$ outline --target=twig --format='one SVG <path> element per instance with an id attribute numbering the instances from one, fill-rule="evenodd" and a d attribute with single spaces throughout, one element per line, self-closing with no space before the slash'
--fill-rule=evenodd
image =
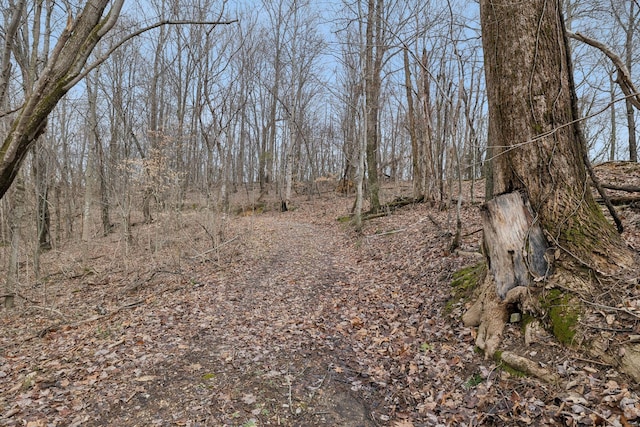
<path id="1" fill-rule="evenodd" d="M 204 225 L 198 222 L 197 222 L 209 237 L 211 241 L 212 245 L 215 245 L 215 239 L 214 237 Z"/>
<path id="2" fill-rule="evenodd" d="M 287 380 L 288 390 L 288 401 L 289 409 L 292 414 L 294 414 L 292 400 L 292 386 L 291 375 L 286 375 L 285 378 Z"/>
<path id="3" fill-rule="evenodd" d="M 583 148 L 583 161 L 587 169 L 591 179 L 598 192 L 602 198 L 606 206 L 616 225 L 616 227 L 619 233 L 623 233 L 624 229 L 623 225 L 611 201 L 600 182 L 599 178 L 596 175 L 594 170 L 588 157 L 587 151 Z M 584 140 L 584 137 L 579 127 L 578 132 L 580 138 Z M 586 140 L 583 144 L 583 146 L 586 146 Z"/>
<path id="4" fill-rule="evenodd" d="M 13 109 L 1 112 L 0 113 L 0 118 L 2 118 L 9 115 L 14 113 L 20 110 L 24 105 L 25 104 L 21 104 L 21 105 Z"/>
<path id="5" fill-rule="evenodd" d="M 590 301 L 586 299 L 582 298 L 580 298 L 582 302 L 604 310 L 615 311 L 622 312 L 627 314 L 638 319 L 640 319 L 640 315 L 626 309 L 622 308 L 608 306 Z"/>
<path id="6" fill-rule="evenodd" d="M 401 228 L 403 229 L 398 229 L 385 232 L 381 233 L 377 233 L 370 235 L 365 236 L 366 239 L 377 237 L 395 234 L 407 231 L 409 229 L 405 228 Z"/>
<path id="7" fill-rule="evenodd" d="M 578 357 L 573 357 L 573 359 L 583 362 L 587 363 L 594 364 L 601 366 L 611 367 L 613 365 L 606 363 L 602 362 L 593 360 L 591 359 L 586 359 Z"/>
<path id="8" fill-rule="evenodd" d="M 37 304 L 41 302 L 33 300 L 32 300 L 28 298 L 17 292 L 15 293 L 11 293 L 0 295 L 0 298 L 14 297 L 18 297 L 32 304 Z"/>
<path id="9" fill-rule="evenodd" d="M 602 276 L 609 277 L 606 273 L 600 271 L 576 255 L 568 249 L 560 245 L 559 241 L 549 233 L 545 230 L 543 230 L 546 237 L 557 247 L 569 255 L 585 267 L 602 275 Z"/>
<path id="10" fill-rule="evenodd" d="M 314 387 L 310 387 L 312 390 L 312 392 L 309 398 L 310 403 L 313 399 L 315 395 L 316 391 L 320 389 L 324 383 L 325 380 L 329 372 L 329 368 L 327 371 L 320 381 L 318 385 Z"/>
<path id="11" fill-rule="evenodd" d="M 164 273 L 165 274 L 169 274 L 181 276 L 184 276 L 184 274 L 180 272 L 176 272 L 165 270 L 154 270 L 147 279 L 141 280 L 139 277 L 134 284 L 126 288 L 125 291 L 127 293 L 132 293 L 138 290 L 144 283 L 148 283 L 150 281 L 158 274 Z"/>
<path id="12" fill-rule="evenodd" d="M 430 214 L 428 214 L 427 217 L 438 229 L 443 229 L 442 225 Z"/>
<path id="13" fill-rule="evenodd" d="M 588 324 L 581 321 L 578 323 L 588 328 L 598 330 L 611 332 L 622 333 L 629 333 L 634 331 L 634 329 L 632 328 L 610 328 L 597 326 L 592 324 Z"/>
<path id="14" fill-rule="evenodd" d="M 124 343 L 125 341 L 124 339 L 120 339 L 120 340 L 111 344 L 106 348 L 111 349 Z"/>
<path id="15" fill-rule="evenodd" d="M 476 230 L 462 235 L 462 237 L 467 237 L 483 231 L 483 228 L 481 228 Z"/>
<path id="16" fill-rule="evenodd" d="M 63 313 L 58 310 L 51 308 L 47 307 L 37 306 L 33 306 L 28 307 L 31 308 L 47 311 L 53 312 L 64 319 L 66 319 L 66 317 Z"/>
<path id="17" fill-rule="evenodd" d="M 241 236 L 239 235 L 236 236 L 226 241 L 215 247 L 196 255 L 192 258 L 201 257 L 202 257 L 207 254 L 217 250 L 228 244 L 236 240 Z"/>

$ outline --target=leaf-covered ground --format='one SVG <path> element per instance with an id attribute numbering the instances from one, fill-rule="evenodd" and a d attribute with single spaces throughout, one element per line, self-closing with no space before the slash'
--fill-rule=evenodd
<path id="1" fill-rule="evenodd" d="M 442 210 L 423 204 L 405 207 L 390 216 L 367 221 L 361 236 L 336 218 L 349 212 L 353 200 L 328 193 L 321 198 L 296 198 L 295 210 L 283 213 L 271 211 L 221 219 L 195 204 L 181 213 L 160 214 L 154 224 L 134 226 L 134 241 L 129 245 L 116 233 L 86 245 L 70 243 L 46 254 L 42 264 L 47 273 L 40 281 L 23 283 L 17 309 L 0 312 L 0 425 L 155 426 L 399 426 L 640 425 L 638 386 L 613 369 L 555 344 L 554 339 L 524 347 L 520 323 L 509 325 L 505 345 L 561 376 L 559 384 L 548 384 L 503 368 L 474 350 L 475 331 L 459 321 L 467 302 L 451 300 L 454 272 L 481 262 L 478 208 L 465 201 L 462 212 L 462 247 L 453 254 L 449 250 L 455 223 L 455 209 Z M 636 245 L 640 216 L 635 208 L 624 209 L 625 237 Z M 400 189 L 386 189 L 390 198 Z"/>

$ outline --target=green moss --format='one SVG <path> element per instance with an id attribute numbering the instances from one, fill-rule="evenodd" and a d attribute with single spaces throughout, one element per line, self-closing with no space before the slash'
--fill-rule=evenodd
<path id="1" fill-rule="evenodd" d="M 466 389 L 470 389 L 475 387 L 484 381 L 482 377 L 479 373 L 475 373 L 465 382 L 464 387 Z"/>
<path id="2" fill-rule="evenodd" d="M 603 236 L 608 240 L 612 239 L 615 240 L 614 236 L 616 233 L 614 228 L 610 224 L 599 205 L 595 203 L 590 203 L 586 205 L 588 220 L 580 220 L 578 217 L 568 221 L 565 228 L 561 232 L 559 241 L 567 245 L 574 250 L 578 250 L 589 254 L 595 248 L 601 245 Z"/>
<path id="3" fill-rule="evenodd" d="M 483 261 L 478 263 L 465 267 L 455 272 L 452 277 L 451 286 L 451 298 L 445 303 L 445 313 L 450 313 L 453 309 L 455 305 L 461 301 L 466 301 L 471 297 L 475 288 L 481 283 L 485 276 L 487 268 L 486 263 Z"/>
<path id="4" fill-rule="evenodd" d="M 521 328 L 523 334 L 524 334 L 529 323 L 537 319 L 528 313 L 522 313 Z"/>
<path id="5" fill-rule="evenodd" d="M 510 374 L 511 376 L 519 378 L 527 377 L 527 373 L 514 368 L 506 363 L 502 359 L 502 351 L 496 351 L 494 355 L 494 359 L 500 369 Z"/>
<path id="6" fill-rule="evenodd" d="M 451 313 L 454 307 L 454 306 L 460 301 L 454 298 L 451 298 L 445 303 L 444 310 L 446 314 L 447 314 Z"/>
<path id="7" fill-rule="evenodd" d="M 425 342 L 420 345 L 420 351 L 425 353 L 432 350 L 433 348 L 434 347 L 430 344 Z"/>
<path id="8" fill-rule="evenodd" d="M 580 223 L 575 223 L 570 226 L 562 233 L 562 237 L 564 241 L 569 243 L 574 246 L 581 247 L 585 247 L 587 243 L 587 236 Z"/>
<path id="9" fill-rule="evenodd" d="M 525 372 L 518 370 L 503 362 L 500 362 L 499 367 L 499 368 L 508 373 L 512 376 L 517 378 L 521 378 L 529 376 Z"/>
<path id="10" fill-rule="evenodd" d="M 346 216 L 341 216 L 337 218 L 337 221 L 341 223 L 347 223 L 351 221 L 352 217 L 351 215 L 344 215 Z"/>
<path id="11" fill-rule="evenodd" d="M 471 290 L 483 279 L 486 272 L 486 264 L 484 261 L 465 267 L 455 272 L 452 277 L 451 287 L 457 292 L 461 291 L 465 292 Z"/>
<path id="12" fill-rule="evenodd" d="M 581 306 L 569 295 L 558 289 L 553 289 L 541 297 L 541 306 L 548 315 L 549 322 L 554 335 L 561 343 L 568 345 L 572 345 L 576 332 L 576 327 L 579 321 L 581 312 Z"/>

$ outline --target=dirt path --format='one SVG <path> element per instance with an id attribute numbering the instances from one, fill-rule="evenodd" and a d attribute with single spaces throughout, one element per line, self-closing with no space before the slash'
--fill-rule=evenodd
<path id="1" fill-rule="evenodd" d="M 341 292 L 348 268 L 340 254 L 347 243 L 339 228 L 320 227 L 282 215 L 276 217 L 266 215 L 248 219 L 254 231 L 245 234 L 243 257 L 212 277 L 205 265 L 197 269 L 197 286 L 187 295 L 177 295 L 167 302 L 173 309 L 160 315 L 164 320 L 176 322 L 175 334 L 158 344 L 158 352 L 175 354 L 172 358 L 145 370 L 137 392 L 126 400 L 102 409 L 102 416 L 94 425 L 212 425 L 233 425 L 242 426 L 265 425 L 366 427 L 375 425 L 371 418 L 372 402 L 366 402 L 347 384 L 336 365 L 336 352 L 328 351 L 332 343 L 317 329 L 324 311 L 323 302 L 328 294 Z M 179 318 L 189 322 L 190 328 L 180 323 Z"/>

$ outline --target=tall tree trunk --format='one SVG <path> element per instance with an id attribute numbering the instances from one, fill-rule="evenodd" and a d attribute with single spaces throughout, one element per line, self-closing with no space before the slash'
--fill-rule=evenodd
<path id="1" fill-rule="evenodd" d="M 356 198 L 354 208 L 353 223 L 356 231 L 360 232 L 362 229 L 362 211 L 364 195 L 364 182 L 365 168 L 366 146 L 367 139 L 366 136 L 366 126 L 363 126 L 358 139 L 357 159 L 356 178 Z"/>
<path id="2" fill-rule="evenodd" d="M 578 118 L 571 64 L 559 0 L 534 0 L 526 5 L 508 0 L 481 0 L 482 33 L 489 107 L 489 140 L 493 146 L 493 176 L 494 194 L 520 193 L 530 208 L 524 210 L 530 223 L 541 227 L 553 250 L 542 253 L 552 262 L 555 271 L 545 288 L 561 283 L 561 291 L 568 294 L 562 307 L 582 310 L 582 301 L 596 285 L 591 276 L 609 277 L 635 268 L 636 257 L 605 217 L 591 194 L 585 166 L 586 146 Z M 523 307 L 540 297 L 543 287 L 533 286 L 542 278 L 529 276 L 527 282 L 517 281 L 500 290 L 503 300 L 496 296 L 496 283 L 490 280 L 483 295 L 466 316 L 465 323 L 479 325 L 478 344 L 488 355 L 492 355 L 499 344 L 507 302 L 520 302 Z M 513 253 L 530 256 L 531 242 L 524 238 Z M 497 267 L 506 265 L 490 260 L 491 271 L 495 277 Z M 620 281 L 607 290 L 611 292 L 622 292 Z M 570 331 L 586 339 L 586 331 L 578 331 L 577 325 Z M 490 227 L 485 222 L 485 238 Z M 489 221 L 491 227 L 500 225 Z M 494 241 L 487 244 L 501 244 Z"/>
<path id="3" fill-rule="evenodd" d="M 423 189 L 425 198 L 431 200 L 435 200 L 435 193 L 434 186 L 436 181 L 435 154 L 435 142 L 433 126 L 433 110 L 431 102 L 431 88 L 430 75 L 428 72 L 429 60 L 426 49 L 423 49 L 421 63 L 421 75 L 419 89 L 419 95 L 421 111 L 421 115 L 419 147 L 421 163 L 421 175 L 422 181 L 421 186 Z"/>
<path id="4" fill-rule="evenodd" d="M 271 181 L 274 176 L 273 172 L 275 161 L 276 146 L 277 126 L 277 117 L 279 93 L 280 88 L 281 62 L 280 58 L 281 52 L 281 46 L 277 43 L 274 61 L 274 82 L 271 91 L 271 103 L 269 111 L 269 115 L 268 134 L 264 142 L 263 151 L 260 155 L 260 159 L 262 163 L 260 183 L 261 195 L 268 194 Z"/>
<path id="5" fill-rule="evenodd" d="M 4 304 L 5 308 L 10 309 L 14 307 L 16 290 L 18 283 L 18 266 L 21 241 L 21 232 L 23 218 L 25 211 L 25 192 L 24 181 L 20 175 L 16 181 L 13 197 L 12 211 L 9 216 L 9 227 L 11 236 L 11 240 L 9 262 L 5 279 L 4 294 L 5 292 Z"/>
<path id="6" fill-rule="evenodd" d="M 97 152 L 97 166 L 96 170 L 99 183 L 101 217 L 103 236 L 107 236 L 111 232 L 110 209 L 108 191 L 106 178 L 105 161 L 104 150 L 101 142 L 98 139 L 96 148 Z"/>
<path id="7" fill-rule="evenodd" d="M 51 236 L 50 231 L 51 225 L 51 219 L 49 205 L 49 175 L 48 171 L 49 165 L 47 161 L 44 147 L 41 146 L 44 142 L 42 139 L 41 142 L 36 144 L 34 151 L 33 169 L 35 180 L 35 184 L 37 207 L 37 237 L 39 250 L 44 250 L 51 249 Z"/>
<path id="8" fill-rule="evenodd" d="M 616 152 L 617 140 L 616 142 L 617 134 L 616 116 L 615 99 L 615 82 L 612 76 L 610 79 L 610 100 L 611 104 L 610 113 L 611 129 L 610 138 L 609 157 L 609 161 L 613 162 L 615 160 Z"/>
<path id="9" fill-rule="evenodd" d="M 627 248 L 602 214 L 589 191 L 585 166 L 583 162 L 585 147 L 579 136 L 582 132 L 574 121 L 577 117 L 572 77 L 559 4 L 554 0 L 537 0 L 530 11 L 523 11 L 520 5 L 507 2 L 482 3 L 483 33 L 490 120 L 491 124 L 489 140 L 498 147 L 494 152 L 494 194 L 525 189 L 542 226 L 564 247 L 571 248 L 574 254 L 584 260 L 592 260 L 601 272 L 616 269 L 616 264 L 626 265 L 628 260 L 624 255 L 616 262 L 609 250 Z M 506 40 L 504 34 L 521 34 Z"/>
<path id="10" fill-rule="evenodd" d="M 413 188 L 413 196 L 416 200 L 424 196 L 424 190 L 422 186 L 422 180 L 420 166 L 420 156 L 417 132 L 416 127 L 416 121 L 413 97 L 413 87 L 411 77 L 410 67 L 407 48 L 405 48 L 403 52 L 405 79 L 405 84 L 407 103 L 408 129 L 411 143 Z"/>
<path id="11" fill-rule="evenodd" d="M 630 74 L 631 72 L 633 61 L 633 38 L 635 30 L 636 21 L 635 2 L 631 1 L 629 4 L 629 18 L 626 30 L 625 53 L 625 64 Z M 627 119 L 629 139 L 629 160 L 632 162 L 638 162 L 637 151 L 637 140 L 635 114 L 634 107 L 630 99 L 626 97 L 625 101 L 627 114 Z"/>
<path id="12" fill-rule="evenodd" d="M 88 79 L 86 87 L 89 107 L 88 120 L 87 159 L 85 173 L 85 188 L 82 217 L 83 221 L 81 238 L 83 242 L 88 242 L 92 237 L 91 233 L 92 213 L 91 209 L 94 203 L 94 198 L 98 188 L 97 165 L 97 157 L 96 152 L 98 141 L 97 102 L 97 78 L 95 83 Z"/>
<path id="13" fill-rule="evenodd" d="M 379 104 L 380 100 L 381 72 L 383 45 L 381 47 L 382 10 L 383 0 L 368 0 L 368 10 L 366 30 L 365 63 L 365 103 L 366 125 L 366 148 L 367 178 L 370 206 L 370 211 L 375 214 L 380 208 L 378 169 L 379 127 Z"/>

